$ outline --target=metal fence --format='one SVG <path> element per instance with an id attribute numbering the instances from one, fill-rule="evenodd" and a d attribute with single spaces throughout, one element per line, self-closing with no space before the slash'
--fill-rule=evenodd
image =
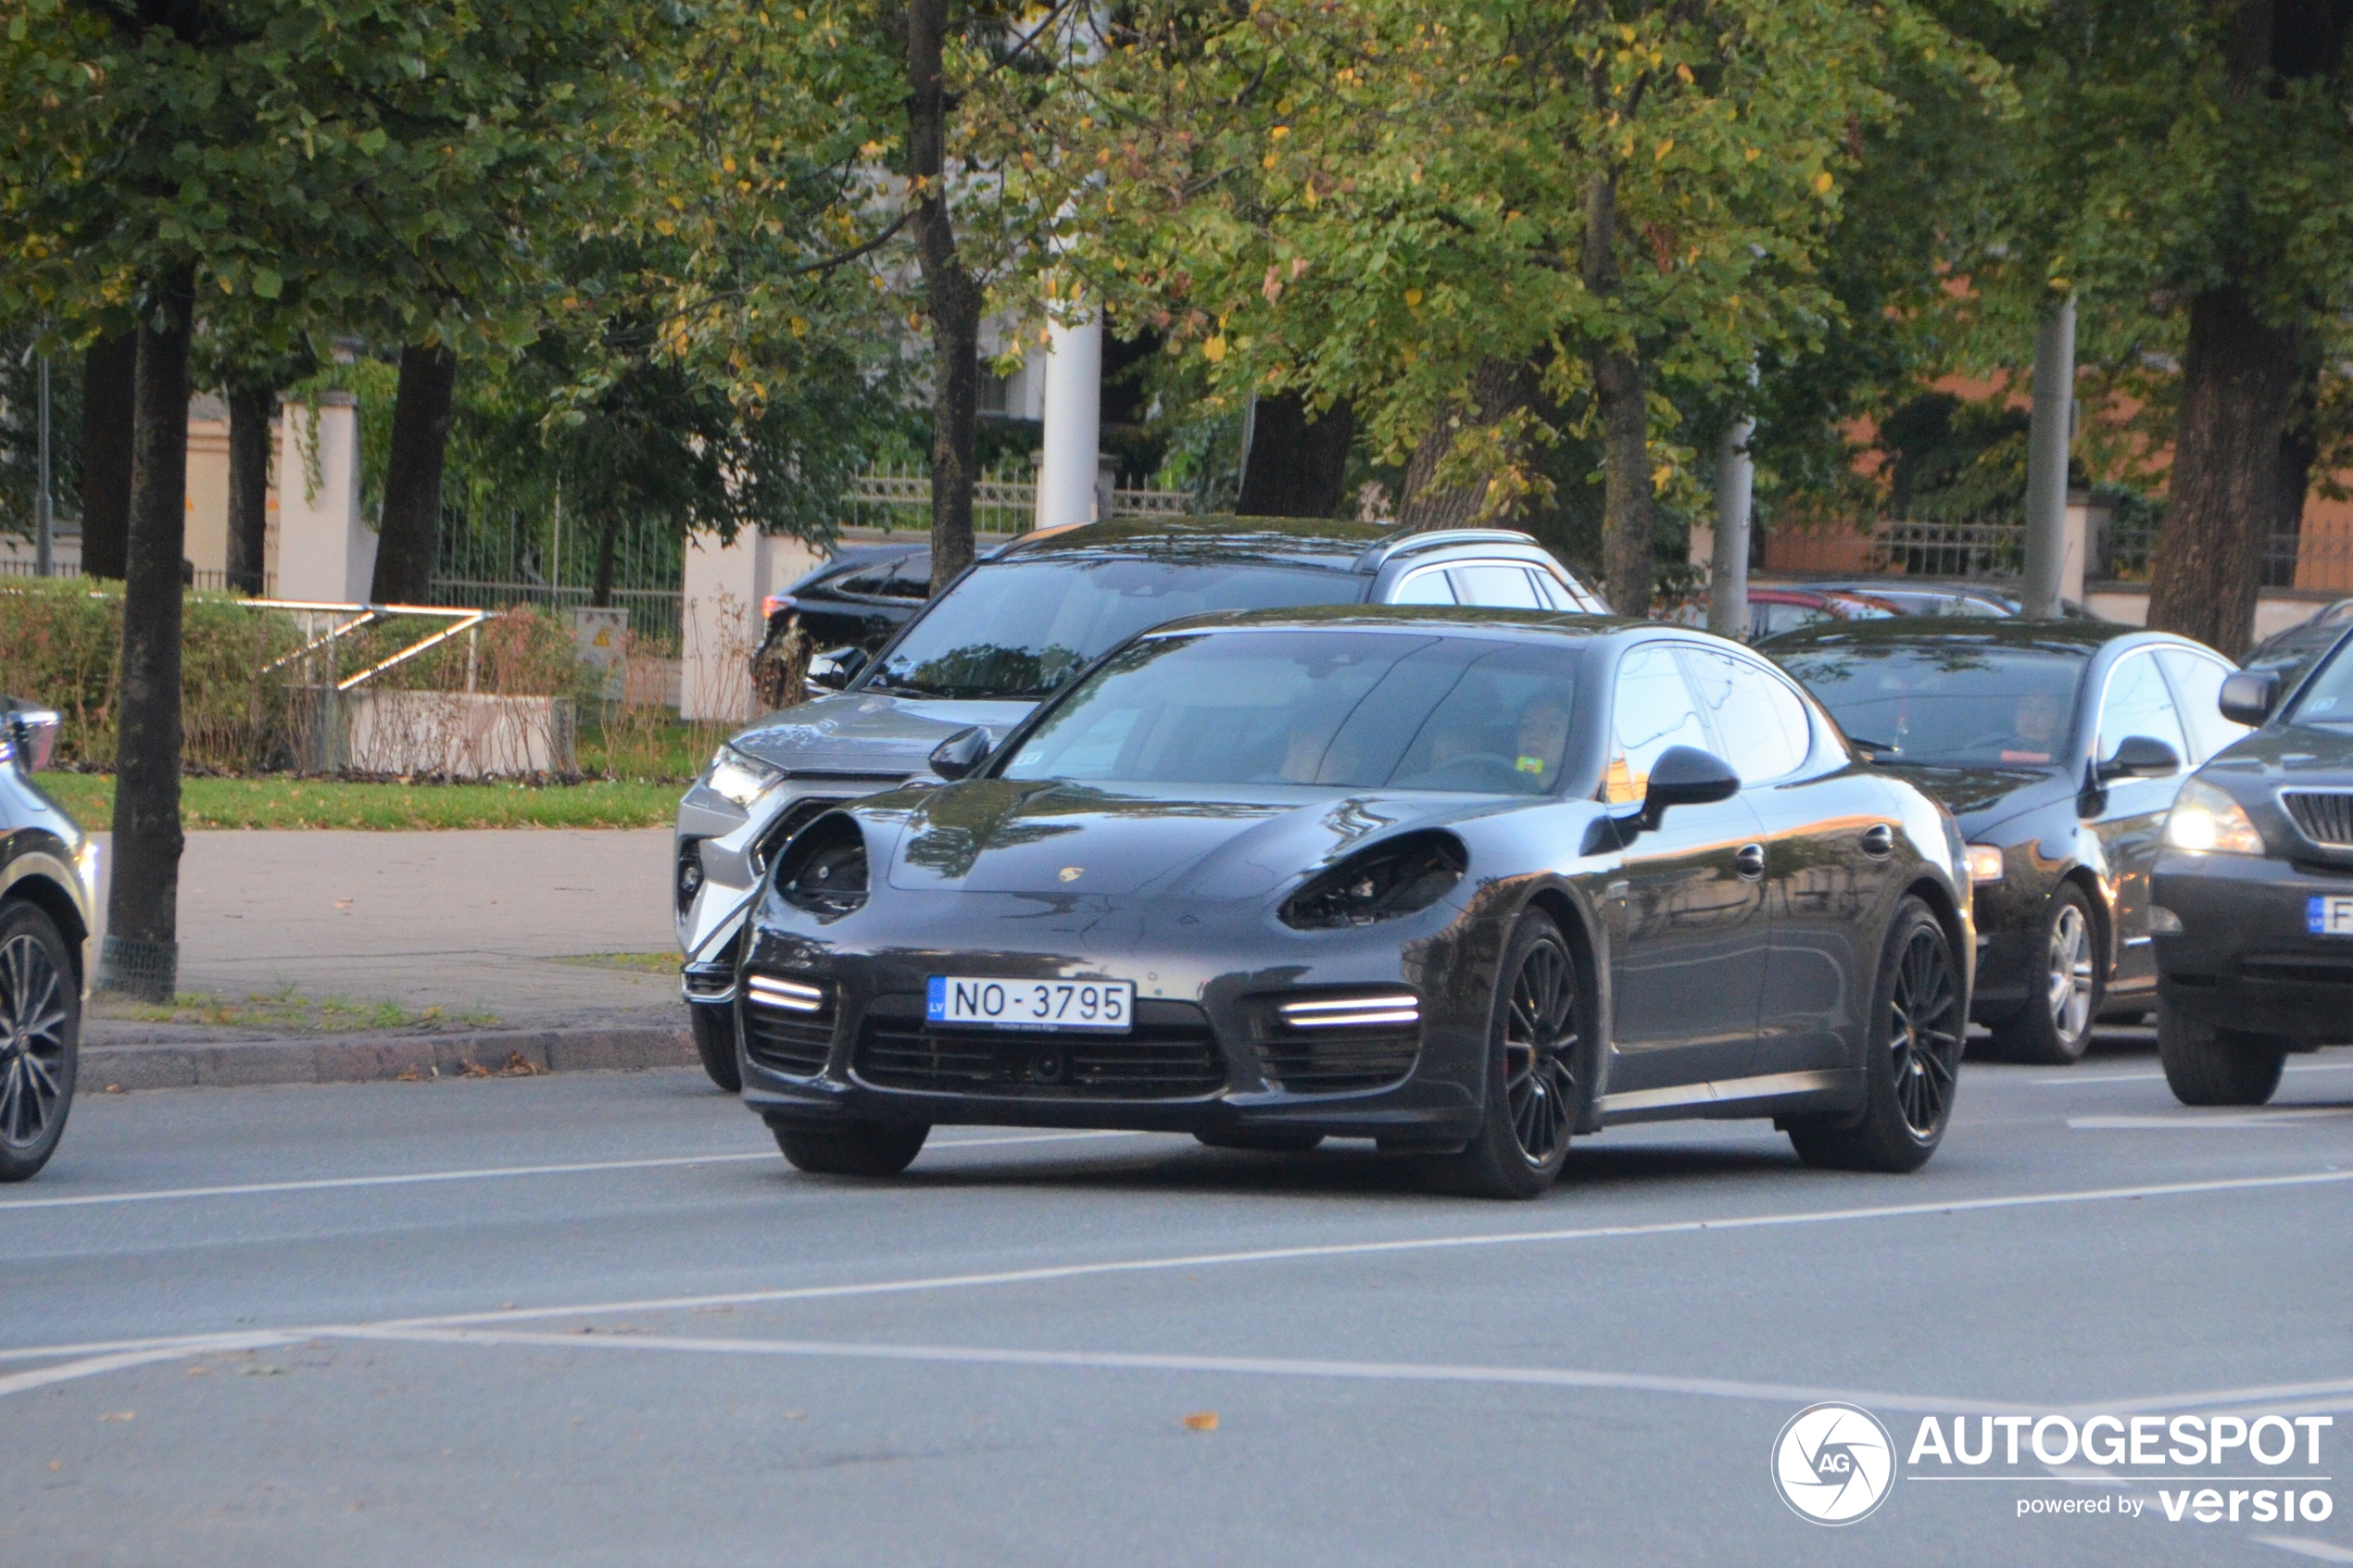
<path id="1" fill-rule="evenodd" d="M 1873 569 L 1914 575 L 1959 578 L 2023 576 L 2025 544 L 2023 524 L 1883 521 L 1874 527 L 1872 542 Z M 2353 535 L 2319 532 L 2275 533 L 2268 540 L 2261 581 L 2264 587 L 2353 592 Z M 2144 583 L 2148 579 L 2158 529 L 2142 520 L 2097 521 L 2087 544 L 2086 581 Z"/>
<path id="2" fill-rule="evenodd" d="M 890 529 L 928 528 L 931 482 L 926 469 L 880 470 L 862 476 L 852 493 L 851 515 L 845 525 Z M 1026 470 L 999 470 L 983 475 L 975 484 L 975 532 L 1019 534 L 1034 526 L 1037 500 L 1035 481 L 1012 476 Z M 1114 488 L 1111 511 L 1114 517 L 1174 517 L 1194 510 L 1193 498 L 1189 492 L 1151 488 Z"/>

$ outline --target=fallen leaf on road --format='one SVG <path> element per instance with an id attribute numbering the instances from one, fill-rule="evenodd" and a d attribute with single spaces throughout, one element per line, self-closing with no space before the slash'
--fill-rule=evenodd
<path id="1" fill-rule="evenodd" d="M 535 1075 L 541 1071 L 519 1051 L 511 1051 L 500 1071 L 501 1074 L 512 1076 Z"/>
<path id="2" fill-rule="evenodd" d="M 257 1365 L 245 1366 L 239 1370 L 238 1376 L 269 1376 L 284 1375 L 286 1369 L 272 1365 Z"/>
<path id="3" fill-rule="evenodd" d="M 334 907 L 340 909 L 348 909 L 352 907 L 354 900 L 350 899 L 339 899 L 334 901 Z"/>
<path id="4" fill-rule="evenodd" d="M 103 1413 L 98 1419 L 102 1422 L 130 1423 L 134 1419 L 134 1412 L 127 1410 L 122 1411 Z"/>
<path id="5" fill-rule="evenodd" d="M 111 1094 L 120 1094 L 125 1092 L 122 1086 L 119 1084 L 107 1084 L 106 1087 L 106 1092 Z"/>
<path id="6" fill-rule="evenodd" d="M 1190 1430 L 1205 1432 L 1217 1430 L 1218 1425 L 1218 1415 L 1214 1411 L 1201 1411 L 1183 1416 L 1183 1424 Z"/>
<path id="7" fill-rule="evenodd" d="M 789 1421 L 795 1421 L 806 1419 L 807 1412 L 799 1411 L 788 1411 L 784 1412 L 783 1419 Z"/>
<path id="8" fill-rule="evenodd" d="M 61 1461 L 52 1460 L 49 1463 L 48 1467 L 53 1473 L 61 1470 Z"/>
<path id="9" fill-rule="evenodd" d="M 184 1375 L 192 1377 L 210 1374 L 212 1369 L 208 1366 L 198 1365 L 187 1367 Z"/>

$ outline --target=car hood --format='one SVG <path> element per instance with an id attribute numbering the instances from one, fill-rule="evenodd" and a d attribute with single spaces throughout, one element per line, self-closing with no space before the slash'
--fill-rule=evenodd
<path id="1" fill-rule="evenodd" d="M 2076 788 L 2063 774 L 2033 768 L 1956 767 L 1900 762 L 1881 764 L 1881 771 L 1903 778 L 1934 798 L 1956 817 L 1965 836 L 2040 806 L 2072 797 Z"/>
<path id="2" fill-rule="evenodd" d="M 2260 769 L 2277 775 L 2279 783 L 2296 786 L 2353 787 L 2353 725 L 2281 724 L 2256 730 L 2227 747 L 2207 766 L 2219 772 L 2233 773 Z"/>
<path id="3" fill-rule="evenodd" d="M 984 779 L 861 803 L 859 816 L 904 818 L 888 865 L 893 888 L 1026 894 L 1063 898 L 1122 895 L 1228 899 L 1265 897 L 1340 858 L 1360 845 L 1399 830 L 1459 821 L 1522 804 L 1488 796 L 1365 792 L 1345 795 L 1304 786 L 1189 787 L 1182 795 L 1138 786 L 1113 789 L 1065 783 Z"/>
<path id="4" fill-rule="evenodd" d="M 827 696 L 774 714 L 735 735 L 729 743 L 734 748 L 791 772 L 910 776 L 925 772 L 930 752 L 950 734 L 975 724 L 987 726 L 1000 741 L 1036 707 L 1032 701 L 946 701 L 853 692 Z"/>

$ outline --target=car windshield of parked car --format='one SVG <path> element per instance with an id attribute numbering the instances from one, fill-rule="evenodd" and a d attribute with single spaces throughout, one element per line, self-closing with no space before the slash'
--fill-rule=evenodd
<path id="1" fill-rule="evenodd" d="M 1306 784 L 1534 796 L 1551 792 L 1558 784 L 1569 737 L 1576 676 L 1573 647 L 1404 633 L 1333 631 L 1180 634 L 1149 639 L 1117 656 L 1074 693 L 1007 759 L 1001 777 L 1113 784 Z"/>
<path id="2" fill-rule="evenodd" d="M 2078 653 L 1957 641 L 1884 646 L 1831 645 L 1785 651 L 1779 660 L 1827 707 L 1850 736 L 1879 750 L 1879 759 L 1950 766 L 2051 766 L 2066 748 L 2085 657 Z"/>
<path id="3" fill-rule="evenodd" d="M 2353 640 L 2340 644 L 2326 664 L 2311 679 L 2296 704 L 2290 717 L 2294 723 L 2353 729 Z"/>
<path id="4" fill-rule="evenodd" d="M 1099 656 L 1138 633 L 1179 618 L 1208 612 L 1349 603 L 1360 599 L 1365 580 L 1353 573 L 1252 560 L 1173 562 L 1126 558 L 985 562 L 920 616 L 883 660 L 868 687 L 925 697 L 974 699 L 1034 699 L 1053 694 Z"/>

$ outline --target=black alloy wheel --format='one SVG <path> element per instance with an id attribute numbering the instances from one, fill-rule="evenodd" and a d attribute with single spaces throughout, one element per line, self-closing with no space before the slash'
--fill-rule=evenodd
<path id="1" fill-rule="evenodd" d="M 1793 1119 L 1785 1125 L 1800 1159 L 1808 1166 L 1898 1173 L 1917 1170 L 1931 1157 L 1951 1120 L 1966 1026 L 1958 974 L 1948 935 L 1929 907 L 1916 896 L 1901 901 L 1883 949 L 1864 1066 L 1867 1101 L 1859 1117 Z"/>
<path id="2" fill-rule="evenodd" d="M 1506 947 L 1491 1034 L 1491 1067 L 1485 1116 L 1478 1135 L 1458 1154 L 1424 1157 L 1424 1180 L 1440 1190 L 1475 1196 L 1525 1199 L 1539 1196 L 1552 1185 L 1566 1160 L 1577 1111 L 1576 1065 L 1581 1046 L 1577 962 L 1556 923 L 1547 915 L 1534 911 L 1523 916 Z"/>
<path id="3" fill-rule="evenodd" d="M 0 1181 L 20 1181 L 35 1175 L 48 1160 L 61 1135 L 71 1106 L 76 1076 L 81 1003 L 63 937 L 46 913 L 26 902 L 0 905 Z"/>

